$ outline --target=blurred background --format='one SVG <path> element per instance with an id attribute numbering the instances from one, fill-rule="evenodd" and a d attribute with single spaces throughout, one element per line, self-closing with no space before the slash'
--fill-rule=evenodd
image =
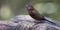
<path id="1" fill-rule="evenodd" d="M 32 4 L 39 13 L 44 15 L 45 16 L 58 20 L 60 20 L 60 0 L 0 0 L 0 20 L 6 20 L 11 19 L 11 18 L 16 16 L 19 15 L 24 15 L 28 14 L 27 10 L 25 6 L 27 4 Z"/>

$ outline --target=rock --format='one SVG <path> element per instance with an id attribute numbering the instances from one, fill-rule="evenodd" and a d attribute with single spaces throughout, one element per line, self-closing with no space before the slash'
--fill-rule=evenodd
<path id="1" fill-rule="evenodd" d="M 34 21 L 36 20 L 32 18 L 28 15 L 19 15 L 17 16 L 12 18 L 11 21 L 18 23 L 18 22 L 25 21 Z"/>
<path id="2" fill-rule="evenodd" d="M 55 25 L 51 23 L 46 21 L 47 22 L 41 23 L 37 23 L 36 24 L 35 19 L 32 18 L 28 15 L 21 15 L 17 16 L 8 21 L 0 21 L 0 30 L 60 30 L 60 27 L 57 25 Z M 51 19 L 51 21 L 52 21 L 52 20 Z M 58 24 L 59 24 L 59 23 L 58 22 Z"/>

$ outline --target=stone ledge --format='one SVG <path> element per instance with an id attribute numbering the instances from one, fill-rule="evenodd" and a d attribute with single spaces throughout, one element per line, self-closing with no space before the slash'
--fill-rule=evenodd
<path id="1" fill-rule="evenodd" d="M 0 21 L 0 30 L 60 30 L 60 27 L 57 26 L 49 23 L 40 23 L 38 24 L 34 22 L 34 18 L 33 20 L 29 15 L 20 15 L 18 16 L 17 16 L 8 21 Z M 14 20 L 14 18 L 15 18 L 15 19 Z M 16 22 L 17 22 L 17 23 L 16 24 Z"/>

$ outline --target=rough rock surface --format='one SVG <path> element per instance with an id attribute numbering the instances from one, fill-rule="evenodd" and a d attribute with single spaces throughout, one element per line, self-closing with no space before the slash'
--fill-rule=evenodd
<path id="1" fill-rule="evenodd" d="M 0 21 L 0 30 L 60 30 L 60 27 L 51 23 L 47 22 L 41 23 L 35 23 L 35 19 L 32 18 L 28 15 L 20 15 L 18 16 L 17 16 L 13 18 L 9 21 Z"/>

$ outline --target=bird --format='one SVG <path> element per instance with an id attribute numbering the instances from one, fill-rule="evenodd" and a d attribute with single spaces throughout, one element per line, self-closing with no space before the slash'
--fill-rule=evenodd
<path id="1" fill-rule="evenodd" d="M 34 19 L 39 20 L 44 20 L 44 16 L 40 15 L 38 11 L 31 5 L 26 5 L 26 6 L 28 10 L 29 15 Z"/>
<path id="2" fill-rule="evenodd" d="M 32 5 L 28 4 L 29 5 L 26 5 L 27 10 L 30 16 L 37 21 L 38 21 L 38 23 L 42 22 L 43 23 L 46 21 L 50 22 L 52 24 L 56 25 L 58 24 L 53 22 L 55 21 L 51 21 L 45 18 L 45 16 L 41 15 Z"/>

